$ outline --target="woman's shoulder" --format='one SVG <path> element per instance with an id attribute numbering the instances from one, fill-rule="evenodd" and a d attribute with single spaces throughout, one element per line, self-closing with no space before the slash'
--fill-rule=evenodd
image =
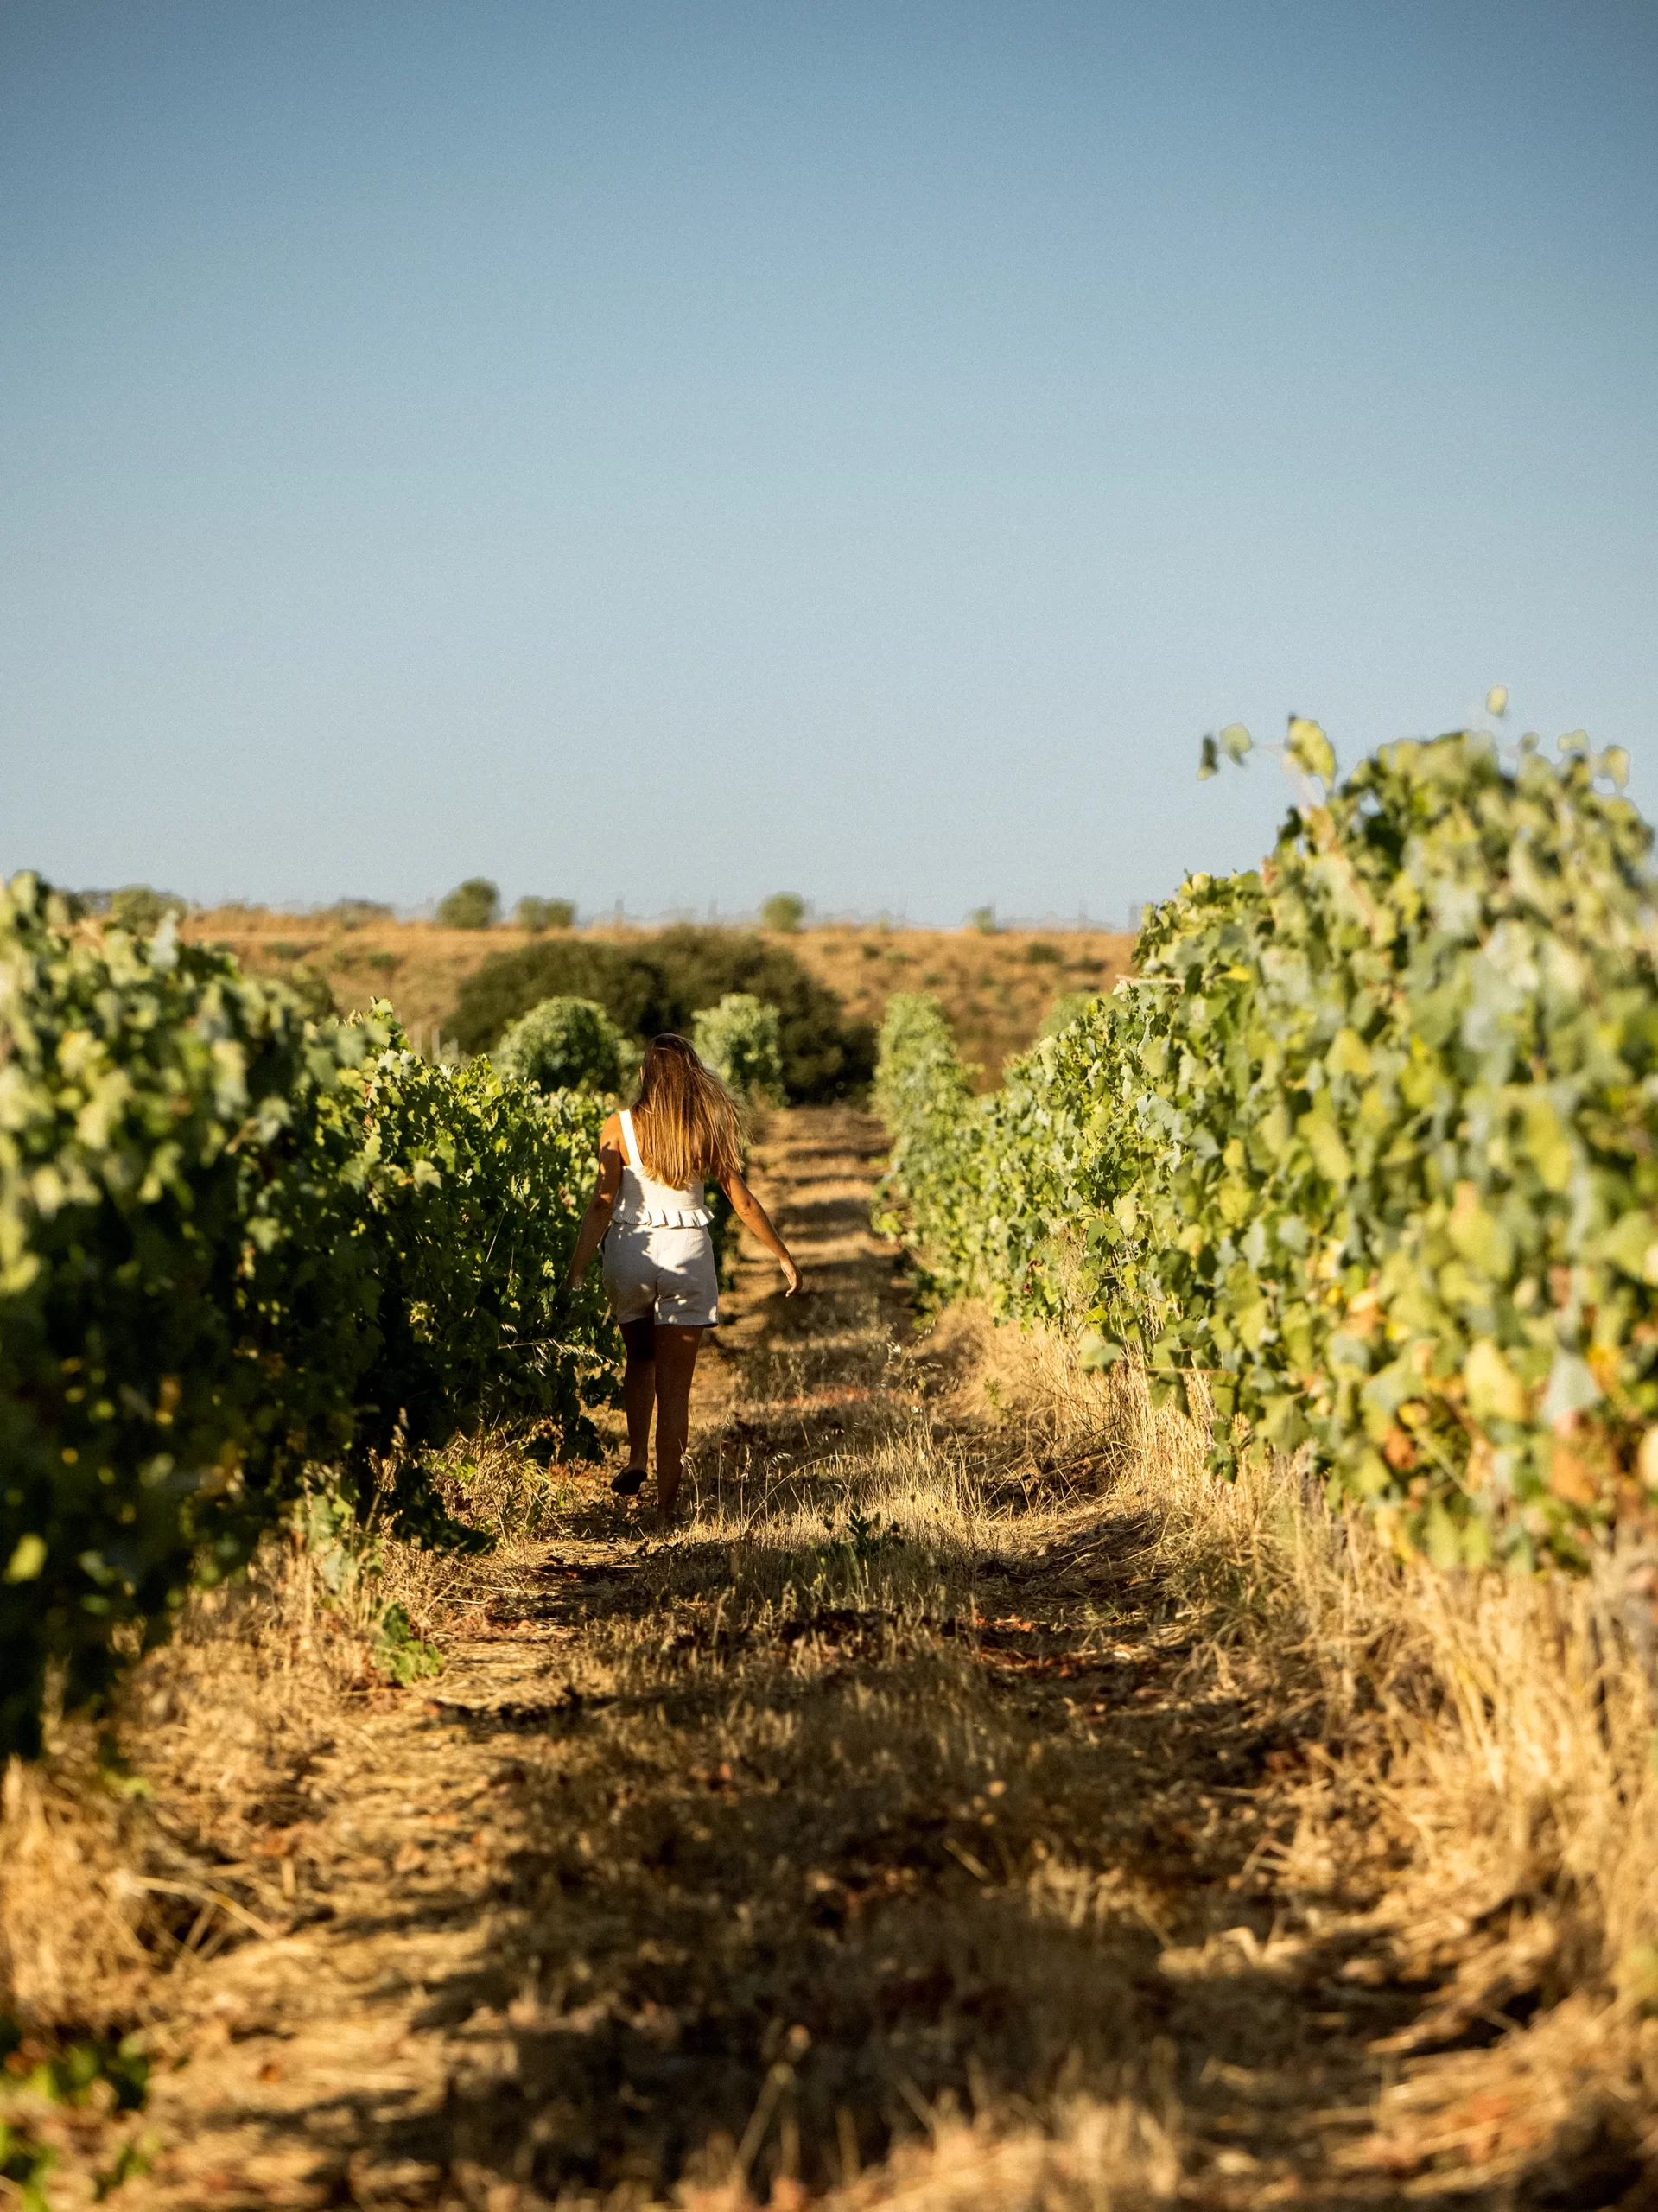
<path id="1" fill-rule="evenodd" d="M 601 1148 L 612 1147 L 620 1149 L 623 1139 L 623 1127 L 620 1109 L 610 1114 L 602 1126 L 600 1135 L 600 1144 Z"/>

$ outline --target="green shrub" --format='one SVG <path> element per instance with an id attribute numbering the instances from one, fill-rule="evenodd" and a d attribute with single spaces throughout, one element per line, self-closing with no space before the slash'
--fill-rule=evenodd
<path id="1" fill-rule="evenodd" d="M 747 994 L 727 994 L 715 1008 L 699 1011 L 693 1019 L 692 1040 L 700 1057 L 738 1098 L 754 1105 L 780 1103 L 784 1091 L 778 1009 Z"/>
<path id="2" fill-rule="evenodd" d="M 346 931 L 368 926 L 395 921 L 395 909 L 388 904 L 366 899 L 341 899 L 318 911 L 317 918 Z"/>
<path id="3" fill-rule="evenodd" d="M 518 901 L 514 910 L 514 919 L 519 928 L 532 935 L 540 935 L 550 931 L 569 930 L 575 923 L 576 911 L 574 902 L 562 899 L 525 896 Z"/>
<path id="4" fill-rule="evenodd" d="M 314 1020 L 325 1020 L 335 1015 L 338 1010 L 333 990 L 327 979 L 307 964 L 295 965 L 284 980 L 286 986 L 293 994 L 305 1016 Z"/>
<path id="5" fill-rule="evenodd" d="M 667 1030 L 689 1034 L 696 1012 L 715 1007 L 729 992 L 746 993 L 777 1008 L 785 1093 L 791 1100 L 829 1098 L 861 1089 L 873 1072 L 874 1035 L 867 1024 L 846 1021 L 838 995 L 813 976 L 792 952 L 753 933 L 683 925 L 623 944 L 571 938 L 542 942 L 488 958 L 461 985 L 453 1031 L 464 1051 L 488 1050 L 511 1021 L 548 996 L 580 996 L 598 1001 L 625 1035 L 644 1039 Z"/>
<path id="6" fill-rule="evenodd" d="M 159 892 L 148 886 L 134 884 L 111 893 L 105 910 L 110 923 L 135 934 L 148 935 L 161 926 L 169 915 L 181 917 L 189 912 L 188 902 L 175 894 Z"/>
<path id="7" fill-rule="evenodd" d="M 664 977 L 658 963 L 644 946 L 656 940 L 617 944 L 581 936 L 558 937 L 487 957 L 460 985 L 455 1011 L 446 1028 L 464 1052 L 475 1052 L 491 1049 L 511 1023 L 549 997 L 580 997 L 600 1004 L 622 1034 L 636 1038 L 661 1030 L 665 1003 Z"/>
<path id="8" fill-rule="evenodd" d="M 505 1075 L 519 1077 L 545 1091 L 569 1090 L 613 1095 L 620 1090 L 623 1079 L 623 1039 L 600 1005 L 585 998 L 554 997 L 543 1001 L 508 1029 L 491 1057 Z"/>
<path id="9" fill-rule="evenodd" d="M 498 887 L 489 880 L 480 877 L 467 880 L 441 899 L 436 911 L 436 920 L 441 926 L 450 929 L 479 930 L 490 928 L 499 918 L 500 900 Z"/>
<path id="10" fill-rule="evenodd" d="M 983 906 L 971 911 L 967 918 L 967 926 L 976 932 L 983 934 L 994 934 L 998 928 L 994 907 L 991 906 Z"/>
<path id="11" fill-rule="evenodd" d="M 1306 1446 L 1336 1491 L 1368 1503 L 1398 1543 L 1445 1563 L 1585 1561 L 1614 1520 L 1634 1539 L 1658 1525 L 1658 987 L 1648 938 L 1650 831 L 1629 801 L 1596 786 L 1625 765 L 1570 739 L 1554 766 L 1528 740 L 1509 764 L 1477 734 L 1388 746 L 1341 783 L 1322 730 L 1294 722 L 1287 751 L 1307 790 L 1261 871 L 1219 880 L 1198 874 L 1143 923 L 1134 980 L 1011 1066 L 1001 1093 L 972 1102 L 931 1034 L 891 1020 L 876 1091 L 899 1136 L 885 1201 L 941 1286 L 983 1292 L 1004 1312 L 1089 1326 L 1094 1358 L 1142 1357 L 1158 1388 L 1213 1408 L 1217 1459 Z"/>
<path id="12" fill-rule="evenodd" d="M 453 1534 L 426 1471 L 431 1451 L 492 1414 L 550 1416 L 583 1439 L 588 1405 L 609 1395 L 608 1332 L 594 1290 L 571 1301 L 562 1288 L 603 1110 L 595 1102 L 542 1096 L 485 1066 L 437 1069 L 405 1051 L 385 1008 L 363 1022 L 311 1024 L 286 988 L 243 977 L 229 956 L 181 944 L 169 921 L 148 940 L 111 926 L 98 943 L 70 933 L 67 909 L 25 874 L 0 897 L 0 1751 L 36 1751 L 47 1669 L 59 1669 L 67 1708 L 96 1708 L 118 1671 L 129 1623 L 147 1645 L 163 1637 L 191 1582 L 232 1570 L 302 1491 L 309 1463 L 332 1463 L 343 1496 L 407 1534 L 437 1541 Z"/>
<path id="13" fill-rule="evenodd" d="M 777 933 L 794 933 L 801 928 L 806 912 L 805 901 L 796 893 L 780 893 L 765 899 L 760 910 L 761 925 L 768 931 Z"/>

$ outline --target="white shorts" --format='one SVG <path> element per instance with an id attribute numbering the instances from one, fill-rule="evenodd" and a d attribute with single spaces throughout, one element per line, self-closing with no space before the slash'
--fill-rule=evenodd
<path id="1" fill-rule="evenodd" d="M 603 1277 L 613 1314 L 619 1324 L 651 1317 L 662 1324 L 685 1326 L 713 1326 L 718 1320 L 718 1277 L 711 1236 L 707 1228 L 656 1226 L 612 1222 L 603 1243 Z"/>

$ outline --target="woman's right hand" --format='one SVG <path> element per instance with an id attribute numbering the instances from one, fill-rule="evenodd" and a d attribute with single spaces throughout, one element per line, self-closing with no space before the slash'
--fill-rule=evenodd
<path id="1" fill-rule="evenodd" d="M 793 1295 L 799 1287 L 801 1280 L 800 1270 L 791 1257 L 786 1255 L 781 1256 L 779 1262 L 787 1285 L 785 1295 Z"/>

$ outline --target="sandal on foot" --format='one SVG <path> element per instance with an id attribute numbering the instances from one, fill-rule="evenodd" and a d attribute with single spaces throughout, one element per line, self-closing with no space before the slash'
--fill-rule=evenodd
<path id="1" fill-rule="evenodd" d="M 613 1491 L 621 1497 L 632 1497 L 640 1491 L 648 1478 L 648 1469 L 626 1468 L 613 1478 L 610 1486 Z"/>

